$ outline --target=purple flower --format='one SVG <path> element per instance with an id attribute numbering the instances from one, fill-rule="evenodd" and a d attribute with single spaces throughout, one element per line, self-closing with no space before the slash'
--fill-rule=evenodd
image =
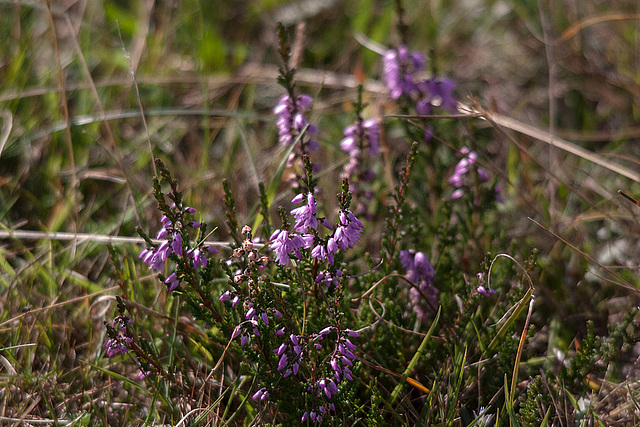
<path id="1" fill-rule="evenodd" d="M 369 155 L 373 157 L 379 153 L 379 124 L 377 119 L 370 119 L 363 121 L 357 121 L 353 124 L 348 126 L 344 131 L 345 138 L 340 142 L 340 146 L 343 150 L 348 152 L 350 156 L 349 162 L 345 166 L 343 170 L 343 176 L 350 177 L 355 175 L 362 160 L 362 152 L 368 146 Z M 368 172 L 375 177 L 375 173 L 371 171 L 362 172 L 363 176 Z"/>
<path id="2" fill-rule="evenodd" d="M 404 250 L 400 252 L 400 261 L 402 266 L 406 272 L 407 279 L 415 283 L 418 288 L 412 287 L 409 292 L 410 299 L 413 304 L 413 309 L 420 318 L 424 318 L 425 312 L 425 304 L 430 309 L 436 305 L 438 291 L 433 284 L 435 276 L 435 271 L 424 253 L 411 250 Z M 428 302 L 423 301 L 426 295 Z"/>
<path id="3" fill-rule="evenodd" d="M 420 114 L 426 115 L 431 113 L 431 106 L 439 107 L 451 113 L 457 112 L 457 101 L 453 94 L 455 88 L 455 84 L 452 80 L 445 78 L 433 78 L 417 83 L 416 88 L 420 95 L 416 105 L 416 111 Z"/>
<path id="4" fill-rule="evenodd" d="M 295 253 L 298 258 L 301 258 L 301 254 L 300 249 L 305 246 L 305 241 L 301 236 L 294 234 L 290 236 L 287 230 L 278 230 L 274 232 L 270 238 L 272 248 L 276 255 L 276 261 L 281 265 L 288 265 L 290 255 Z"/>
<path id="5" fill-rule="evenodd" d="M 458 152 L 464 156 L 456 165 L 454 171 L 454 172 L 448 180 L 448 182 L 456 188 L 453 192 L 451 197 L 452 201 L 461 198 L 465 193 L 474 183 L 474 179 L 468 175 L 473 170 L 475 171 L 480 181 L 485 182 L 489 180 L 488 172 L 484 169 L 476 166 L 477 157 L 477 153 L 470 151 L 468 147 L 463 147 Z M 504 200 L 501 195 L 501 187 L 497 184 L 493 190 L 495 194 L 495 199 L 500 203 L 504 203 Z M 473 203 L 477 205 L 481 202 L 477 200 Z"/>
<path id="6" fill-rule="evenodd" d="M 340 213 L 340 222 L 336 229 L 334 236 L 335 244 L 344 252 L 346 252 L 347 248 L 353 248 L 355 244 L 359 240 L 364 229 L 364 227 L 360 221 L 349 211 L 344 211 Z"/>
<path id="7" fill-rule="evenodd" d="M 345 137 L 340 143 L 340 147 L 345 151 L 349 152 L 352 156 L 359 153 L 358 149 L 361 147 L 368 146 L 370 156 L 376 156 L 379 152 L 379 123 L 378 119 L 370 119 L 362 122 L 357 121 L 353 124 L 348 126 L 343 132 Z"/>
<path id="8" fill-rule="evenodd" d="M 297 97 L 295 104 L 288 95 L 282 96 L 273 111 L 278 117 L 276 124 L 278 130 L 279 142 L 283 145 L 290 145 L 294 141 L 296 136 L 302 131 L 307 124 L 307 120 L 302 111 L 310 109 L 312 102 L 312 98 L 308 95 L 302 94 Z M 317 127 L 313 125 L 309 125 L 306 132 L 313 137 L 317 134 Z M 311 148 L 316 144 L 309 143 Z"/>
<path id="9" fill-rule="evenodd" d="M 105 343 L 106 351 L 106 355 L 110 358 L 120 353 L 124 354 L 129 351 L 127 345 L 133 343 L 132 339 L 123 335 L 120 335 L 115 338 L 111 338 Z"/>
<path id="10" fill-rule="evenodd" d="M 178 256 L 182 256 L 183 253 L 182 248 L 182 237 L 180 233 L 175 233 L 173 237 L 173 240 L 171 245 L 173 252 L 175 252 Z"/>
<path id="11" fill-rule="evenodd" d="M 261 387 L 257 392 L 252 395 L 252 397 L 254 400 L 258 400 L 259 399 L 263 401 L 268 398 L 269 394 L 269 393 L 265 387 Z"/>
<path id="12" fill-rule="evenodd" d="M 494 289 L 485 287 L 486 286 L 478 286 L 477 291 L 481 294 L 486 297 L 489 297 L 496 294 L 496 292 Z"/>
<path id="13" fill-rule="evenodd" d="M 169 285 L 169 291 L 172 291 L 176 289 L 180 282 L 175 271 L 173 272 L 172 272 L 170 276 L 166 278 L 164 283 L 168 285 Z"/>
<path id="14" fill-rule="evenodd" d="M 319 273 L 318 274 L 315 279 L 316 282 L 324 282 L 328 288 L 332 286 L 338 287 L 340 278 L 343 273 L 341 269 L 337 269 L 334 276 L 330 272 L 326 270 Z"/>
<path id="15" fill-rule="evenodd" d="M 409 96 L 415 91 L 415 86 L 413 74 L 423 70 L 425 61 L 424 56 L 418 53 L 413 53 L 409 54 L 407 47 L 401 44 L 397 50 L 388 50 L 383 57 L 383 78 L 392 99 L 399 99 L 402 95 Z"/>
<path id="16" fill-rule="evenodd" d="M 280 371 L 286 367 L 287 366 L 288 358 L 286 353 L 284 353 L 281 357 L 279 361 L 277 370 Z"/>
<path id="17" fill-rule="evenodd" d="M 192 260 L 194 269 L 198 269 L 200 266 L 205 267 L 207 266 L 207 258 L 205 254 L 201 248 L 197 248 L 194 250 L 190 251 L 188 255 L 192 257 L 193 261 Z"/>
<path id="18" fill-rule="evenodd" d="M 305 233 L 310 228 L 317 229 L 318 223 L 316 216 L 318 211 L 317 204 L 312 194 L 310 193 L 306 196 L 307 201 L 306 205 L 293 209 L 290 213 L 295 216 L 296 222 L 294 226 L 295 230 L 301 233 Z M 291 201 L 297 204 L 303 200 L 304 200 L 304 195 L 300 194 Z"/>

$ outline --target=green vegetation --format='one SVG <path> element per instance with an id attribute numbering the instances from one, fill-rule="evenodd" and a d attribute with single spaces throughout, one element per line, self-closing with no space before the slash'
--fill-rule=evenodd
<path id="1" fill-rule="evenodd" d="M 640 95 L 640 26 L 636 1 L 561 3 L 525 1 L 324 1 L 130 2 L 108 0 L 68 3 L 0 1 L 0 312 L 0 425 L 281 425 L 318 424 L 310 418 L 322 402 L 336 405 L 322 420 L 322 425 L 554 425 L 636 425 L 640 423 L 639 327 L 640 202 L 638 103 Z M 429 100 L 429 114 L 416 114 L 423 91 L 392 98 L 385 83 L 382 54 L 401 45 L 428 58 L 415 79 L 453 80 L 459 108 L 447 112 L 444 96 Z M 297 229 L 294 196 L 310 192 L 331 229 L 308 226 L 314 245 L 291 250 L 288 266 L 269 240 L 276 229 Z M 312 97 L 310 108 L 298 106 L 308 121 L 299 129 L 295 145 L 282 145 L 274 109 L 285 93 Z M 154 272 L 138 256 L 153 246 L 165 214 L 186 239 Z M 379 154 L 362 145 L 351 157 L 341 145 L 347 126 L 371 118 L 379 125 Z M 299 373 L 282 376 L 293 365 L 274 353 L 283 341 L 276 329 L 283 325 L 307 344 Z M 357 243 L 335 251 L 335 264 L 314 255 L 315 246 L 329 247 L 341 223 Z M 328 343 L 354 342 L 353 381 L 343 378 L 346 363 Z M 336 356 L 343 376 L 335 393 L 313 388 L 332 374 Z M 245 328 L 251 306 L 263 307 L 270 323 Z M 206 251 L 207 241 L 217 248 L 205 265 L 192 265 L 196 248 Z M 107 354 L 107 342 L 126 338 L 126 353 Z M 361 238 L 353 219 L 341 220 L 339 213 L 353 212 L 364 224 Z M 343 172 L 355 155 L 362 156 L 347 184 Z M 196 213 L 174 211 L 170 203 L 197 208 Z M 289 338 L 285 354 L 297 354 L 295 339 Z M 281 53 L 285 39 L 290 44 L 285 67 Z M 311 352 L 312 342 L 323 342 L 323 351 Z"/>

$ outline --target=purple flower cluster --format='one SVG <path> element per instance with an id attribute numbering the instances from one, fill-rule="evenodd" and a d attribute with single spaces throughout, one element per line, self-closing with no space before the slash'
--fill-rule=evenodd
<path id="1" fill-rule="evenodd" d="M 416 111 L 420 114 L 427 115 L 431 113 L 433 106 L 439 107 L 451 113 L 457 112 L 457 101 L 453 94 L 455 87 L 455 83 L 451 80 L 447 78 L 441 78 L 437 79 L 433 78 L 418 83 L 416 86 L 419 93 L 419 98 L 416 104 Z"/>
<path id="2" fill-rule="evenodd" d="M 306 350 L 306 338 L 300 335 L 290 334 L 289 339 L 284 342 L 277 348 L 273 351 L 279 358 L 277 370 L 283 372 L 283 378 L 290 376 L 292 374 L 297 375 L 299 371 L 300 365 L 305 356 Z"/>
<path id="3" fill-rule="evenodd" d="M 316 279 L 315 277 L 315 282 L 320 283 L 326 283 L 327 288 L 336 287 L 339 285 L 339 281 L 343 274 L 343 271 L 337 268 L 334 274 L 327 270 L 324 270 L 317 274 Z"/>
<path id="4" fill-rule="evenodd" d="M 249 340 L 251 335 L 258 337 L 261 335 L 258 328 L 260 321 L 267 326 L 269 325 L 269 317 L 268 313 L 270 312 L 278 318 L 282 318 L 282 314 L 279 310 L 272 308 L 268 308 L 264 310 L 257 306 L 255 304 L 251 299 L 246 299 L 243 305 L 247 311 L 245 314 L 245 321 L 240 324 L 233 332 L 232 339 L 240 335 L 240 342 L 243 347 Z M 220 297 L 221 302 L 229 299 L 226 292 Z M 233 301 L 231 305 L 235 305 Z"/>
<path id="5" fill-rule="evenodd" d="M 414 312 L 422 319 L 425 315 L 425 307 L 432 309 L 437 306 L 437 299 L 438 291 L 433 284 L 435 276 L 435 270 L 424 253 L 411 250 L 404 250 L 400 252 L 400 261 L 402 266 L 405 270 L 407 279 L 416 284 L 419 288 L 412 287 L 409 294 L 413 307 Z"/>
<path id="6" fill-rule="evenodd" d="M 334 260 L 334 255 L 339 249 L 346 253 L 348 248 L 353 248 L 355 244 L 360 238 L 365 226 L 349 211 L 340 211 L 339 222 L 334 229 L 326 218 L 318 218 L 317 204 L 312 194 L 299 194 L 291 201 L 295 203 L 306 202 L 303 206 L 296 208 L 291 211 L 296 220 L 294 228 L 297 233 L 291 233 L 286 230 L 276 229 L 270 238 L 271 247 L 276 255 L 276 262 L 285 266 L 289 264 L 290 256 L 295 255 L 299 260 L 302 256 L 300 250 L 312 248 L 310 257 L 323 262 L 327 261 L 333 266 Z M 303 234 L 311 230 L 317 231 L 319 223 L 334 233 L 325 240 L 313 234 Z"/>
<path id="7" fill-rule="evenodd" d="M 320 423 L 323 415 L 328 413 L 326 408 L 335 412 L 335 405 L 329 401 L 332 397 L 338 393 L 338 389 L 337 385 L 345 379 L 349 381 L 353 381 L 353 373 L 350 369 L 357 357 L 352 352 L 356 350 L 356 346 L 348 339 L 354 337 L 359 337 L 358 333 L 349 329 L 341 330 L 335 327 L 327 327 L 319 332 L 319 336 L 325 336 L 331 334 L 334 330 L 338 333 L 335 348 L 329 359 L 332 375 L 322 377 L 310 384 L 307 390 L 314 398 L 316 405 L 313 409 L 304 413 L 301 420 L 303 422 L 308 419 Z M 326 401 L 324 405 L 319 402 Z"/>
<path id="8" fill-rule="evenodd" d="M 288 231 L 278 229 L 270 236 L 271 247 L 276 255 L 276 262 L 281 265 L 288 265 L 289 263 L 290 255 L 295 254 L 299 260 L 302 258 L 301 251 L 302 248 L 310 248 L 313 241 L 313 235 L 306 235 L 302 236 L 294 233 L 290 235 Z"/>
<path id="9" fill-rule="evenodd" d="M 315 139 L 318 133 L 318 126 L 310 124 L 304 114 L 304 111 L 310 108 L 313 100 L 312 97 L 306 94 L 301 94 L 293 101 L 289 95 L 284 95 L 279 101 L 273 111 L 278 117 L 276 124 L 278 132 L 278 138 L 281 145 L 287 146 L 291 145 L 302 131 L 306 128 L 306 133 L 310 138 L 301 141 L 296 151 L 292 152 L 288 160 L 287 165 L 292 166 L 297 158 L 301 158 L 305 154 L 316 151 L 319 145 Z"/>
<path id="10" fill-rule="evenodd" d="M 348 126 L 342 133 L 346 136 L 340 143 L 340 147 L 345 151 L 349 153 L 351 157 L 359 157 L 362 150 L 368 147 L 369 155 L 372 157 L 380 153 L 379 142 L 379 134 L 380 132 L 378 119 L 369 119 L 362 121 L 358 120 L 354 123 Z"/>
<path id="11" fill-rule="evenodd" d="M 486 297 L 489 297 L 496 294 L 496 290 L 493 289 L 485 283 L 485 277 L 484 273 L 478 273 L 477 276 L 479 284 L 480 285 L 476 288 L 477 292 Z"/>
<path id="12" fill-rule="evenodd" d="M 332 403 L 328 403 L 325 408 L 325 405 L 317 405 L 313 410 L 309 411 L 305 411 L 302 417 L 301 421 L 304 422 L 308 419 L 313 422 L 321 423 L 323 416 L 329 413 L 328 410 L 334 412 L 335 412 L 335 405 Z"/>
<path id="13" fill-rule="evenodd" d="M 238 270 L 235 274 L 233 278 L 234 289 L 225 291 L 218 299 L 223 302 L 230 301 L 233 308 L 241 301 L 244 309 L 244 321 L 237 325 L 232 334 L 232 339 L 239 337 L 241 346 L 243 346 L 250 340 L 251 336 L 261 337 L 259 328 L 260 322 L 266 326 L 270 325 L 270 315 L 281 319 L 282 315 L 279 310 L 271 307 L 265 307 L 263 303 L 259 303 L 260 298 L 256 298 L 256 291 L 255 282 L 252 276 L 252 271 L 257 267 L 262 270 L 268 262 L 268 257 L 259 257 L 258 252 L 253 243 L 251 226 L 243 226 L 242 233 L 245 238 L 240 248 L 235 249 L 233 254 L 228 262 L 232 264 L 234 259 L 246 258 L 250 265 L 243 270 Z M 249 295 L 245 296 L 242 292 L 242 287 L 245 282 L 248 284 Z"/>
<path id="14" fill-rule="evenodd" d="M 339 217 L 339 222 L 331 236 L 325 242 L 321 242 L 314 246 L 311 252 L 311 258 L 323 261 L 328 261 L 332 266 L 334 263 L 334 255 L 339 249 L 346 253 L 348 248 L 353 248 L 355 244 L 359 240 L 364 229 L 363 225 L 355 216 L 351 211 L 341 211 Z"/>
<path id="15" fill-rule="evenodd" d="M 162 242 L 157 247 L 153 246 L 142 251 L 139 256 L 150 268 L 159 271 L 163 270 L 166 260 L 173 254 L 182 257 L 186 256 L 194 269 L 207 266 L 207 254 L 215 254 L 219 252 L 213 247 L 201 245 L 195 248 L 189 248 L 188 243 L 183 240 L 183 234 L 186 235 L 186 227 L 193 228 L 201 228 L 201 223 L 194 221 L 184 222 L 184 214 L 192 214 L 196 212 L 196 209 L 191 207 L 177 207 L 174 202 L 171 206 L 173 217 L 176 219 L 175 224 L 167 215 L 163 215 L 161 219 L 162 228 L 157 232 L 156 239 Z M 174 271 L 164 280 L 170 291 L 175 290 L 181 282 L 177 272 Z"/>
<path id="16" fill-rule="evenodd" d="M 410 97 L 417 89 L 414 80 L 414 74 L 424 70 L 425 58 L 422 54 L 414 52 L 409 54 L 408 48 L 404 45 L 400 45 L 397 50 L 391 49 L 386 52 L 383 57 L 383 79 L 392 98 L 397 100 L 403 95 Z"/>
<path id="17" fill-rule="evenodd" d="M 115 317 L 113 321 L 110 330 L 108 327 L 108 331 L 110 338 L 105 342 L 106 351 L 106 355 L 110 358 L 118 354 L 124 354 L 128 352 L 128 345 L 134 342 L 128 335 L 127 337 L 127 325 L 132 323 L 132 319 L 126 316 L 118 315 L 120 316 Z"/>
<path id="18" fill-rule="evenodd" d="M 457 101 L 454 95 L 455 84 L 452 80 L 445 78 L 433 78 L 416 82 L 415 74 L 424 70 L 425 57 L 417 52 L 410 53 L 405 45 L 400 45 L 397 50 L 388 50 L 383 57 L 383 78 L 392 99 L 399 99 L 402 95 L 416 102 L 415 107 L 418 114 L 426 115 L 431 113 L 432 107 L 439 107 L 452 113 L 457 112 Z"/>
<path id="19" fill-rule="evenodd" d="M 453 200 L 458 199 L 464 195 L 466 190 L 473 185 L 473 178 L 469 175 L 472 170 L 475 170 L 480 181 L 487 182 L 489 178 L 487 171 L 483 168 L 476 166 L 477 154 L 469 149 L 468 147 L 463 147 L 459 152 L 464 156 L 456 165 L 453 175 L 449 178 L 448 182 L 456 188 L 451 197 Z M 499 203 L 503 203 L 504 201 L 500 194 L 501 190 L 500 186 L 495 186 L 494 190 L 496 199 Z M 475 199 L 474 204 L 478 205 L 480 202 Z"/>
<path id="20" fill-rule="evenodd" d="M 266 388 L 267 387 L 261 387 L 258 391 L 253 394 L 252 397 L 255 400 L 259 400 L 264 401 L 268 399 L 270 393 L 269 392 Z"/>
<path id="21" fill-rule="evenodd" d="M 290 212 L 295 218 L 296 222 L 293 229 L 300 233 L 304 233 L 310 229 L 317 229 L 318 225 L 317 215 L 318 211 L 318 207 L 313 194 L 309 193 L 306 195 L 301 193 L 292 199 L 292 203 L 300 203 L 306 200 L 306 204 L 300 207 L 294 209 Z"/>
<path id="22" fill-rule="evenodd" d="M 360 215 L 364 215 L 368 218 L 368 209 L 367 202 L 374 197 L 374 193 L 370 190 L 365 188 L 366 184 L 374 179 L 376 175 L 374 171 L 369 168 L 367 164 L 367 157 L 363 154 L 368 151 L 369 157 L 372 158 L 380 153 L 379 141 L 380 137 L 380 124 L 378 119 L 362 120 L 358 119 L 344 130 L 345 137 L 340 143 L 340 147 L 345 151 L 349 153 L 349 161 L 345 166 L 342 173 L 342 178 L 349 178 L 350 190 L 357 202 L 356 212 Z"/>

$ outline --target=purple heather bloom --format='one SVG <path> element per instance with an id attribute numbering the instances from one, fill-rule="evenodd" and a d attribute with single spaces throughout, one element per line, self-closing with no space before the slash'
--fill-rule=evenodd
<path id="1" fill-rule="evenodd" d="M 269 395 L 269 393 L 265 387 L 261 387 L 257 392 L 252 395 L 252 397 L 254 400 L 258 400 L 259 399 L 264 401 Z"/>
<path id="2" fill-rule="evenodd" d="M 174 236 L 171 246 L 172 246 L 173 253 L 174 251 L 178 256 L 182 256 L 182 237 L 180 233 L 175 233 Z"/>
<path id="3" fill-rule="evenodd" d="M 137 377 L 141 380 L 144 379 L 151 374 L 151 370 L 145 371 L 142 369 L 140 369 L 140 370 Z"/>
<path id="4" fill-rule="evenodd" d="M 232 300 L 232 307 L 235 308 L 235 307 L 240 300 L 240 296 L 238 295 L 236 295 Z"/>
<path id="5" fill-rule="evenodd" d="M 110 358 L 120 353 L 124 354 L 128 352 L 127 344 L 131 344 L 133 341 L 131 338 L 121 335 L 116 338 L 110 338 L 105 344 L 106 349 L 107 347 L 106 355 Z"/>
<path id="6" fill-rule="evenodd" d="M 477 153 L 470 151 L 468 147 L 462 147 L 459 151 L 464 157 L 457 163 L 453 174 L 447 181 L 456 188 L 452 194 L 451 198 L 454 200 L 461 198 L 465 193 L 467 188 L 472 185 L 473 181 L 468 175 L 472 169 L 476 171 L 479 179 L 483 182 L 487 182 L 489 178 L 488 172 L 484 169 L 476 166 Z M 495 196 L 496 200 L 500 203 L 504 203 L 504 200 L 501 195 L 501 187 L 497 184 L 494 188 Z M 473 201 L 477 205 L 480 201 Z"/>
<path id="7" fill-rule="evenodd" d="M 318 333 L 321 335 L 326 335 L 330 333 L 334 328 L 333 326 L 329 326 L 323 329 Z"/>
<path id="8" fill-rule="evenodd" d="M 333 266 L 334 261 L 332 253 L 328 252 L 324 245 L 320 244 L 316 246 L 315 246 L 311 252 L 311 258 L 313 259 L 317 259 L 323 262 L 327 260 L 328 259 L 331 265 L 332 264 Z"/>
<path id="9" fill-rule="evenodd" d="M 273 351 L 279 356 L 281 356 L 288 347 L 288 344 L 286 343 L 282 343 L 278 348 Z"/>
<path id="10" fill-rule="evenodd" d="M 317 204 L 312 194 L 310 193 L 306 196 L 307 204 L 303 206 L 293 209 L 290 213 L 295 216 L 296 222 L 294 226 L 295 230 L 301 233 L 305 232 L 310 228 L 317 229 L 318 223 L 316 216 L 318 211 Z M 292 200 L 293 203 L 298 203 L 305 199 L 301 193 Z"/>
<path id="11" fill-rule="evenodd" d="M 457 112 L 457 101 L 453 94 L 455 88 L 455 84 L 452 80 L 445 78 L 437 79 L 433 78 L 417 83 L 416 87 L 420 95 L 416 105 L 416 111 L 420 114 L 426 115 L 431 113 L 431 106 L 439 107 L 451 113 Z"/>
<path id="12" fill-rule="evenodd" d="M 179 284 L 179 280 L 175 271 L 174 270 L 169 277 L 167 277 L 164 283 L 168 285 L 169 285 L 169 291 L 172 291 L 176 289 Z"/>
<path id="13" fill-rule="evenodd" d="M 485 287 L 483 286 L 478 286 L 477 291 L 484 296 L 487 297 L 491 296 L 496 294 L 496 291 L 494 289 Z"/>
<path id="14" fill-rule="evenodd" d="M 202 252 L 201 248 L 197 248 L 194 250 L 189 252 L 188 256 L 189 255 L 192 257 L 193 261 L 193 265 L 194 269 L 198 269 L 201 266 L 206 267 L 207 265 L 207 258 L 203 251 Z"/>
<path id="15" fill-rule="evenodd" d="M 321 218 L 320 221 L 323 226 L 327 229 L 331 231 L 333 231 L 333 228 L 329 221 L 325 218 Z"/>
<path id="16" fill-rule="evenodd" d="M 332 286 L 338 287 L 340 278 L 343 273 L 341 269 L 337 269 L 334 276 L 330 272 L 326 270 L 319 273 L 318 274 L 315 279 L 316 282 L 324 282 L 328 288 Z"/>
<path id="17" fill-rule="evenodd" d="M 388 50 L 383 57 L 383 78 L 392 99 L 399 99 L 402 95 L 409 96 L 415 91 L 415 86 L 413 74 L 424 69 L 425 57 L 418 53 L 409 53 L 406 46 L 400 45 L 397 50 Z"/>
<path id="18" fill-rule="evenodd" d="M 355 244 L 359 240 L 364 229 L 364 227 L 360 221 L 349 211 L 344 211 L 340 213 L 340 222 L 336 229 L 334 236 L 335 244 L 344 252 L 346 252 L 347 248 L 353 248 Z"/>
<path id="19" fill-rule="evenodd" d="M 232 339 L 236 338 L 240 333 L 241 332 L 241 328 L 239 324 L 238 326 L 235 327 L 233 332 L 231 338 Z"/>
<path id="20" fill-rule="evenodd" d="M 455 200 L 461 198 L 464 194 L 464 190 L 460 188 L 458 188 L 452 193 L 451 198 L 453 200 Z"/>
<path id="21" fill-rule="evenodd" d="M 156 239 L 161 240 L 165 239 L 169 234 L 169 230 L 167 228 L 163 227 L 158 232 L 156 236 Z"/>
<path id="22" fill-rule="evenodd" d="M 369 149 L 369 153 L 372 157 L 379 153 L 379 123 L 377 119 L 370 119 L 362 122 L 358 121 L 350 125 L 343 131 L 345 138 L 340 142 L 340 146 L 343 150 L 348 152 L 353 156 L 359 153 L 358 148 L 359 150 L 359 142 L 368 144 Z"/>
<path id="23" fill-rule="evenodd" d="M 418 315 L 418 317 L 423 318 L 425 313 L 425 303 L 423 299 L 423 294 L 429 298 L 430 308 L 436 305 L 438 291 L 433 284 L 435 276 L 435 270 L 424 253 L 411 250 L 403 250 L 400 254 L 400 260 L 401 264 L 406 271 L 407 278 L 418 286 L 418 289 L 412 287 L 409 292 L 410 299 L 413 304 L 413 309 Z"/>
<path id="24" fill-rule="evenodd" d="M 269 240 L 273 242 L 271 246 L 276 255 L 276 261 L 281 265 L 287 266 L 289 262 L 289 256 L 294 253 L 295 253 L 298 258 L 301 258 L 300 248 L 305 247 L 305 240 L 297 234 L 289 235 L 288 231 L 277 229 L 272 235 Z"/>
<path id="25" fill-rule="evenodd" d="M 288 358 L 286 353 L 282 355 L 279 361 L 277 370 L 279 371 L 283 369 L 287 366 Z"/>
<path id="26" fill-rule="evenodd" d="M 282 96 L 273 111 L 278 117 L 276 124 L 278 130 L 279 140 L 282 145 L 290 145 L 294 141 L 296 136 L 302 131 L 307 124 L 307 120 L 302 111 L 310 109 L 312 102 L 312 98 L 308 95 L 302 94 L 297 97 L 295 104 L 288 95 Z M 317 134 L 317 127 L 313 125 L 309 125 L 306 132 L 313 137 Z M 309 144 L 310 150 L 315 145 L 310 140 Z"/>
<path id="27" fill-rule="evenodd" d="M 344 329 L 344 332 L 346 332 L 348 336 L 353 337 L 358 337 L 360 336 L 359 333 L 350 329 Z"/>

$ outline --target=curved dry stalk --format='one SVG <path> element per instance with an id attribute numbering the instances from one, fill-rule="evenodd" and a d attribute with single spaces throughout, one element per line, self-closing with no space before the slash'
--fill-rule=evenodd
<path id="1" fill-rule="evenodd" d="M 617 164 L 601 158 L 598 154 L 594 153 L 566 140 L 553 135 L 545 131 L 512 118 L 496 113 L 491 113 L 485 110 L 475 108 L 459 103 L 458 110 L 474 116 L 480 114 L 482 119 L 489 121 L 492 125 L 506 128 L 528 136 L 575 155 L 634 181 L 640 183 L 640 173 L 635 172 Z"/>
<path id="2" fill-rule="evenodd" d="M 602 264 L 592 257 L 584 252 L 574 245 L 568 242 L 568 241 L 531 218 L 527 217 L 528 221 L 529 220 L 573 249 L 587 259 L 600 267 L 605 271 L 613 276 L 623 283 L 612 281 L 611 282 L 626 289 L 633 291 L 640 294 L 640 290 L 635 286 L 607 267 Z"/>

